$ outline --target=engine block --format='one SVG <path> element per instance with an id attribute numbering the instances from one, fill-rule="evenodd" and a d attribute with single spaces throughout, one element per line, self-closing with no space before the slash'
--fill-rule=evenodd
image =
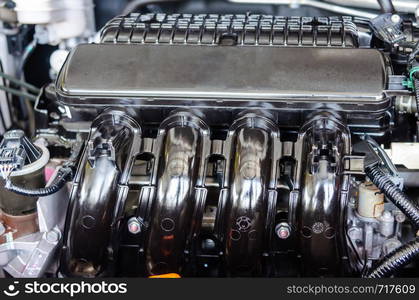
<path id="1" fill-rule="evenodd" d="M 304 264 L 312 266 L 303 273 L 312 276 L 338 274 L 342 268 L 335 260 L 345 255 L 346 236 L 342 230 L 340 215 L 349 198 L 349 174 L 352 149 L 350 129 L 377 134 L 384 131 L 391 101 L 386 91 L 392 71 L 384 54 L 379 50 L 358 48 L 356 25 L 349 18 L 281 18 L 252 15 L 243 16 L 135 15 L 112 20 L 102 31 L 101 44 L 78 45 L 69 56 L 57 80 L 56 89 L 59 103 L 69 108 L 73 121 L 78 114 L 98 115 L 90 130 L 89 140 L 78 171 L 80 182 L 73 188 L 70 224 L 62 264 L 64 274 L 72 276 L 96 276 L 110 267 L 105 249 L 111 249 L 116 261 L 133 249 L 138 252 L 138 264 L 145 263 L 136 272 L 152 275 L 188 272 L 187 261 L 201 258 L 199 265 L 210 265 L 221 274 L 245 276 L 262 272 L 264 254 L 274 251 L 278 219 L 282 219 Z M 112 220 L 120 220 L 126 213 L 123 208 L 131 193 L 139 204 L 116 228 L 129 228 L 123 235 L 112 229 Z M 281 141 L 279 128 L 286 128 L 291 135 L 295 127 L 296 143 Z M 290 186 L 279 190 L 279 178 L 289 177 Z M 280 197 L 290 197 L 282 212 L 277 203 Z M 286 174 L 280 172 L 284 158 L 292 166 Z M 94 247 L 86 237 L 93 234 L 101 235 Z M 102 197 L 95 189 L 105 184 L 109 190 Z M 121 139 L 131 144 L 125 148 L 119 143 Z M 222 261 L 226 267 L 213 267 Z M 102 172 L 109 174 L 103 183 Z M 99 216 L 107 217 L 98 223 Z"/>
<path id="2" fill-rule="evenodd" d="M 418 111 L 412 91 L 417 67 L 410 68 L 408 77 L 401 71 L 412 54 L 405 51 L 408 26 L 386 14 L 373 21 L 357 17 L 287 17 L 253 14 L 185 14 L 133 13 L 110 20 L 101 31 L 96 43 L 81 43 L 71 49 L 54 82 L 43 87 L 35 103 L 37 144 L 31 144 L 21 131 L 12 131 L 8 136 L 21 138 L 0 144 L 0 156 L 5 195 L 18 194 L 13 204 L 18 212 L 30 211 L 34 219 L 37 213 L 46 233 L 30 237 L 42 241 L 45 262 L 58 252 L 54 275 L 68 277 L 134 276 L 139 277 L 167 276 L 204 277 L 359 276 L 382 277 L 392 272 L 380 268 L 391 258 L 395 265 L 406 267 L 404 253 L 417 251 L 417 240 L 405 243 L 417 230 L 419 219 L 417 204 L 403 192 L 403 179 L 383 148 L 413 135 L 411 126 L 401 133 L 398 123 L 411 124 L 413 116 L 401 113 Z M 33 189 L 19 187 L 19 183 L 43 173 L 49 159 L 49 152 L 61 166 L 44 189 L 39 181 Z M 25 259 L 23 255 L 11 261 L 3 268 L 17 277 L 16 271 Z M 66 217 L 54 213 L 54 222 L 47 222 L 52 199 L 61 205 L 55 209 Z M 45 274 L 45 266 L 33 268 L 30 260 L 24 269 Z M 26 154 L 35 153 L 36 171 Z M 48 245 L 50 231 L 58 238 Z M 389 26 L 391 33 L 382 30 L 381 22 Z M 390 36 L 398 42 L 390 45 L 385 38 Z M 0 196 L 0 206 L 9 203 Z"/>

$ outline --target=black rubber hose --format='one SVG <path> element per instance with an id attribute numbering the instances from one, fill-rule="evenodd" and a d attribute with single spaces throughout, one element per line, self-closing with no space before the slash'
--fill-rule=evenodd
<path id="1" fill-rule="evenodd" d="M 411 220 L 416 228 L 419 228 L 419 208 L 408 198 L 406 194 L 399 189 L 380 169 L 378 166 L 372 166 L 365 169 L 366 174 L 370 179 L 385 195 L 389 200 L 405 214 L 407 218 Z"/>
<path id="2" fill-rule="evenodd" d="M 43 197 L 51 195 L 59 191 L 68 181 L 72 179 L 73 172 L 70 167 L 64 167 L 59 170 L 56 177 L 53 181 L 50 186 L 44 188 L 36 189 L 28 189 L 21 187 L 13 185 L 10 180 L 6 183 L 5 188 L 8 190 L 17 194 L 29 197 Z"/>
<path id="3" fill-rule="evenodd" d="M 374 269 L 370 271 L 366 278 L 383 278 L 391 276 L 395 272 L 399 270 L 410 263 L 413 259 L 419 255 L 419 238 L 416 239 L 398 248 L 386 255 Z"/>

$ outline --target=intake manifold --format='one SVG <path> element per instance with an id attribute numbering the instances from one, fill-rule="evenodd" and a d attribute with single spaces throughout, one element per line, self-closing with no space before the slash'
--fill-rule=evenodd
<path id="1" fill-rule="evenodd" d="M 112 260 L 114 249 L 112 243 L 113 235 L 117 233 L 118 222 L 124 206 L 128 190 L 128 182 L 135 157 L 138 155 L 141 143 L 141 130 L 139 124 L 123 110 L 111 110 L 103 113 L 96 118 L 92 124 L 88 141 L 81 159 L 73 185 L 66 221 L 64 237 L 64 245 L 61 260 L 61 272 L 66 276 L 96 277 L 106 269 L 108 260 Z"/>

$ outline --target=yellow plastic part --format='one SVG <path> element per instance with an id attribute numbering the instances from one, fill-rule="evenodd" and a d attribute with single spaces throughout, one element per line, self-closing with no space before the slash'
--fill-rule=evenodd
<path id="1" fill-rule="evenodd" d="M 166 278 L 177 279 L 182 277 L 179 274 L 175 273 L 166 273 L 168 274 L 153 275 L 148 277 L 151 278 Z"/>

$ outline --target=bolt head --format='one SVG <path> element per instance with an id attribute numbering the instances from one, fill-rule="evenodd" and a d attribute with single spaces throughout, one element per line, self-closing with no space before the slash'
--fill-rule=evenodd
<path id="1" fill-rule="evenodd" d="M 291 229 L 288 223 L 283 222 L 278 224 L 275 229 L 276 235 L 281 239 L 287 239 L 291 234 Z"/>
<path id="2" fill-rule="evenodd" d="M 137 218 L 133 217 L 128 221 L 128 231 L 133 234 L 137 234 L 141 232 L 141 225 Z"/>

